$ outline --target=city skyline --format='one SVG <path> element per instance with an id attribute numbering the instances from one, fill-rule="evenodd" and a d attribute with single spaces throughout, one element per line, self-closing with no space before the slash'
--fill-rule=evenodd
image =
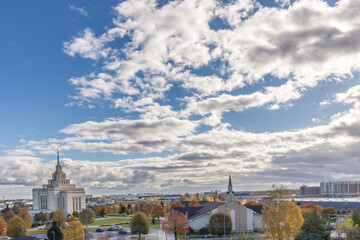
<path id="1" fill-rule="evenodd" d="M 44 183 L 56 165 L 56 148 L 60 150 L 63 169 L 77 186 L 84 188 L 87 193 L 100 194 L 148 192 L 178 193 L 207 191 L 213 189 L 223 189 L 231 173 L 236 191 L 269 189 L 272 184 L 282 184 L 291 188 L 314 184 L 324 181 L 359 180 L 360 142 L 360 42 L 359 17 L 360 2 L 355 0 L 294 0 L 182 1 L 142 0 L 89 2 L 84 0 L 78 1 L 32 2 L 22 0 L 0 2 L 0 25 L 3 32 L 0 37 L 2 84 L 0 91 L 1 124 L 0 145 L 0 193 L 12 197 L 31 197 L 31 189 Z"/>

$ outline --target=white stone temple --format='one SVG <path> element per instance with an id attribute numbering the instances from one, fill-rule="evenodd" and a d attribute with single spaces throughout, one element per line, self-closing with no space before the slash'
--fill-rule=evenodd
<path id="1" fill-rule="evenodd" d="M 31 211 L 31 215 L 41 211 L 49 213 L 57 209 L 61 209 L 65 216 L 72 214 L 74 210 L 78 212 L 87 207 L 86 206 L 85 192 L 83 188 L 76 188 L 75 184 L 70 184 L 70 180 L 66 178 L 66 174 L 62 170 L 59 157 L 59 153 L 57 150 L 57 163 L 55 172 L 52 175 L 52 179 L 48 180 L 48 184 L 42 186 L 42 188 L 33 188 L 33 208 Z"/>

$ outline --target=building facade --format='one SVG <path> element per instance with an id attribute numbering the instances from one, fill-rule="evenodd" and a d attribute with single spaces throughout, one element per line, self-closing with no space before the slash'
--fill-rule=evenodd
<path id="1" fill-rule="evenodd" d="M 83 188 L 76 188 L 75 184 L 71 184 L 69 179 L 66 178 L 66 174 L 62 170 L 60 163 L 59 152 L 57 152 L 57 163 L 55 172 L 52 174 L 52 178 L 48 180 L 48 184 L 42 186 L 42 188 L 33 188 L 33 208 L 30 212 L 33 214 L 43 211 L 48 213 L 57 209 L 61 209 L 65 216 L 71 214 L 75 211 L 79 212 L 86 207 L 86 203 L 85 192 Z"/>
<path id="2" fill-rule="evenodd" d="M 320 187 L 320 195 L 323 196 L 359 196 L 360 194 L 360 181 L 330 181 L 326 182 L 321 182 Z"/>
<path id="3" fill-rule="evenodd" d="M 308 186 L 304 185 L 300 187 L 300 195 L 303 196 L 320 196 L 321 191 L 320 190 L 320 186 Z"/>

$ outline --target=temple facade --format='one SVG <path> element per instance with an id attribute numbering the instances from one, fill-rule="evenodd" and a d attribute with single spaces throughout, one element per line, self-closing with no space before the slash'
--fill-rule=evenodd
<path id="1" fill-rule="evenodd" d="M 75 184 L 71 184 L 69 179 L 66 178 L 66 174 L 62 170 L 60 163 L 59 152 L 57 152 L 57 163 L 55 172 L 52 174 L 52 178 L 48 180 L 48 184 L 42 186 L 42 188 L 34 188 L 32 192 L 33 192 L 33 208 L 31 211 L 32 214 L 43 211 L 49 213 L 57 209 L 61 209 L 65 216 L 71 214 L 75 211 L 78 212 L 87 207 L 86 206 L 85 192 L 83 188 L 76 188 Z"/>

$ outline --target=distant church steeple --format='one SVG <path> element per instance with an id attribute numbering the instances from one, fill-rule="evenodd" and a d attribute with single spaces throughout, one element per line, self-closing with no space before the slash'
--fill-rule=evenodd
<path id="1" fill-rule="evenodd" d="M 232 188 L 231 174 L 229 174 L 229 181 L 228 185 L 227 198 L 227 202 L 231 202 L 235 200 L 235 197 L 234 192 Z"/>

